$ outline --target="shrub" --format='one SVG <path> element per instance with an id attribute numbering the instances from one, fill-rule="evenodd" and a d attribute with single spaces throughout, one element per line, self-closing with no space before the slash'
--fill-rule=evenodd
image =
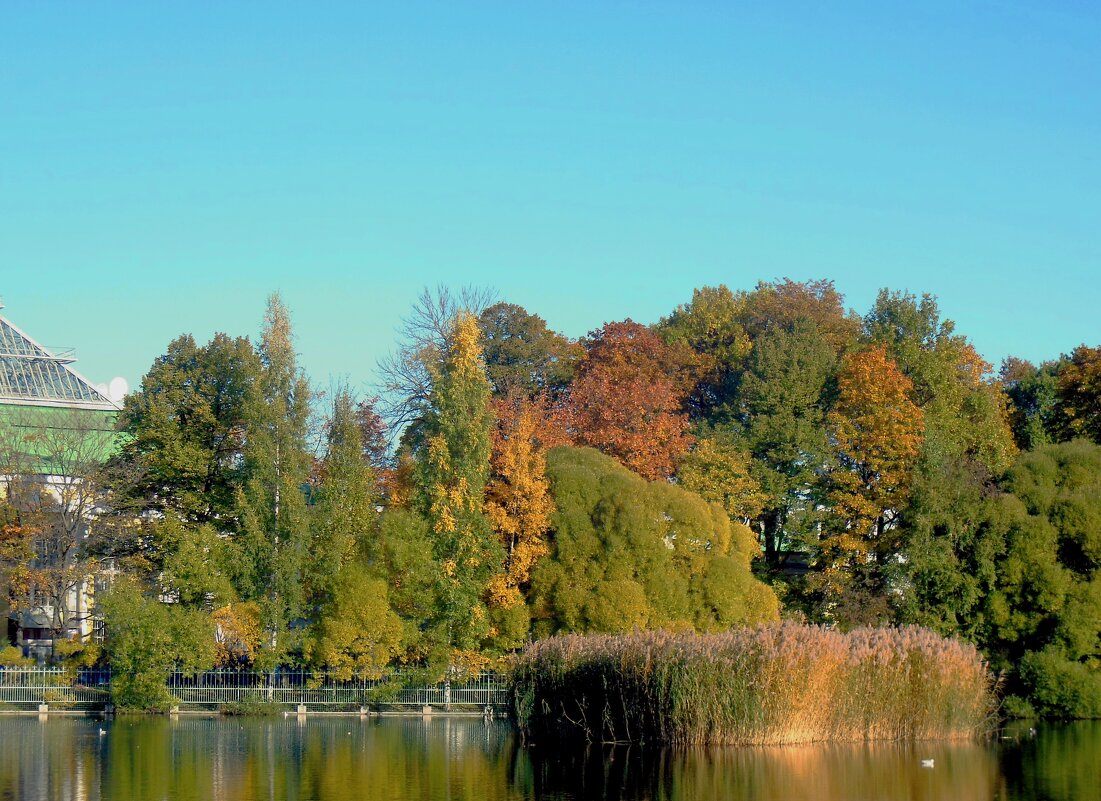
<path id="1" fill-rule="evenodd" d="M 1035 709 L 1030 702 L 1026 699 L 1016 695 L 1010 695 L 1003 699 L 1001 710 L 1003 716 L 1009 719 L 1034 719 L 1038 717 Z"/>
<path id="2" fill-rule="evenodd" d="M 64 669 L 71 678 L 75 679 L 80 669 L 93 667 L 101 657 L 101 649 L 97 644 L 78 640 L 61 639 L 54 642 L 53 653 L 55 662 Z"/>
<path id="3" fill-rule="evenodd" d="M 753 532 L 739 523 L 733 523 L 722 507 L 665 481 L 649 482 L 593 449 L 561 447 L 548 452 L 547 472 L 556 506 L 552 519 L 554 533 L 550 551 L 533 569 L 530 596 L 535 636 L 571 631 L 628 632 L 640 627 L 718 631 L 733 625 L 749 625 L 778 619 L 780 605 L 773 591 L 751 574 L 750 562 L 759 551 Z"/>
<path id="4" fill-rule="evenodd" d="M 118 582 L 101 602 L 107 628 L 106 653 L 113 672 L 112 695 L 115 704 L 124 709 L 165 710 L 176 703 L 166 688 L 166 681 L 173 671 L 195 672 L 212 667 L 215 659 L 214 626 L 209 616 L 197 610 L 167 605 L 143 596 L 136 584 L 125 580 Z"/>
<path id="5" fill-rule="evenodd" d="M 253 693 L 239 701 L 226 703 L 219 706 L 219 711 L 222 715 L 229 716 L 268 717 L 281 715 L 284 708 L 280 704 L 269 700 L 261 693 Z"/>
<path id="6" fill-rule="evenodd" d="M 1022 658 L 1019 670 L 1021 682 L 1029 691 L 1029 699 L 1036 712 L 1043 716 L 1066 719 L 1081 718 L 1101 718 L 1101 673 L 1081 663 L 1070 660 L 1057 648 L 1049 648 L 1042 651 L 1028 653 Z"/>
<path id="7" fill-rule="evenodd" d="M 0 649 L 0 666 L 5 667 L 26 667 L 34 664 L 34 660 L 24 657 L 21 649 L 16 646 L 9 646 Z"/>

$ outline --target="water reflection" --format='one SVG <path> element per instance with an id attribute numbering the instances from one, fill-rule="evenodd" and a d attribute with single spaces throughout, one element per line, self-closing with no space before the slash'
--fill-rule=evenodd
<path id="1" fill-rule="evenodd" d="M 1029 734 L 1027 724 L 1012 727 L 1005 732 L 1000 743 L 1002 770 L 1009 793 L 1005 798 L 1018 799 L 1051 799 L 1061 801 L 1101 801 L 1101 720 L 1060 726 L 1040 726 L 1033 737 Z"/>
<path id="2" fill-rule="evenodd" d="M 634 747 L 564 749 L 543 744 L 522 747 L 508 723 L 452 719 L 399 719 L 309 718 L 301 720 L 123 718 L 107 722 L 78 718 L 0 717 L 0 800 L 214 799 L 228 801 L 315 799 L 319 801 L 427 799 L 578 799 L 684 801 L 699 799 L 845 801 L 852 799 L 954 799 L 1012 801 L 1101 801 L 1101 722 L 1042 727 L 1034 738 L 1025 726 L 987 743 L 919 743 L 676 750 Z M 922 759 L 934 759 L 933 769 L 921 768 Z"/>
<path id="3" fill-rule="evenodd" d="M 994 750 L 979 744 L 910 743 L 898 744 L 788 746 L 781 748 L 733 748 L 651 752 L 638 747 L 595 750 L 569 759 L 566 766 L 553 757 L 537 762 L 538 789 L 569 797 L 621 800 L 689 801 L 695 799 L 805 799 L 809 801 L 847 801 L 851 799 L 993 799 L 998 782 L 998 766 Z M 921 768 L 923 759 L 934 759 L 934 769 Z"/>

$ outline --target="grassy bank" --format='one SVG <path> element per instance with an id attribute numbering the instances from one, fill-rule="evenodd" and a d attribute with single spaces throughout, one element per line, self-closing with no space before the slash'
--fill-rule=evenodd
<path id="1" fill-rule="evenodd" d="M 974 647 L 920 628 L 860 629 L 847 633 L 807 625 L 779 624 L 706 635 L 644 631 L 631 635 L 574 635 L 551 638 L 527 646 L 514 670 L 517 721 L 528 738 L 583 737 L 591 741 L 739 744 L 780 744 L 818 741 L 969 737 L 986 730 L 995 707 L 989 671 Z"/>

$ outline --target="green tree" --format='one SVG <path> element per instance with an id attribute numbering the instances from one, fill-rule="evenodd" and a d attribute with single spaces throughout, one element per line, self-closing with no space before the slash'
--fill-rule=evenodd
<path id="1" fill-rule="evenodd" d="M 1044 446 L 1021 454 L 1003 479 L 996 484 L 977 461 L 942 464 L 943 475 L 930 475 L 924 466 L 916 478 L 914 501 L 905 517 L 909 533 L 900 564 L 900 620 L 934 627 L 943 633 L 961 635 L 980 645 L 996 670 L 1007 673 L 1006 690 L 1020 696 L 1009 707 L 1059 717 L 1092 716 L 1101 704 L 1101 530 L 1101 447 L 1082 441 Z"/>
<path id="2" fill-rule="evenodd" d="M 233 602 L 237 596 L 232 580 L 235 571 L 233 565 L 235 552 L 230 542 L 210 523 L 198 525 L 190 524 L 168 517 L 148 527 L 147 533 L 153 543 L 153 550 L 163 555 L 160 571 L 156 574 L 156 581 L 163 591 L 185 606 L 205 608 L 210 604 L 221 605 Z"/>
<path id="3" fill-rule="evenodd" d="M 514 304 L 499 302 L 485 309 L 477 318 L 482 335 L 486 372 L 495 396 L 503 398 L 518 393 L 531 398 L 541 395 L 557 397 L 573 378 L 584 353 L 580 345 L 549 329 L 543 319 Z"/>
<path id="4" fill-rule="evenodd" d="M 215 656 L 214 625 L 209 616 L 201 611 L 163 603 L 146 597 L 135 582 L 121 578 L 99 602 L 105 620 L 107 633 L 105 652 L 112 669 L 112 699 L 118 707 L 147 710 L 167 710 L 174 702 L 166 687 L 167 679 L 174 670 L 191 673 L 213 667 Z"/>
<path id="5" fill-rule="evenodd" d="M 1009 688 L 1025 695 L 1039 713 L 1060 717 L 1093 716 L 1101 703 L 1101 447 L 1081 440 L 1044 447 L 1021 455 L 1002 483 L 1005 494 L 994 501 L 993 521 L 1005 535 L 1004 555 L 999 559 L 996 585 L 988 600 L 989 629 L 986 650 L 996 665 L 1012 670 Z"/>
<path id="6" fill-rule="evenodd" d="M 489 627 L 484 597 L 490 579 L 503 562 L 503 553 L 483 509 L 485 488 L 489 476 L 493 418 L 489 407 L 490 389 L 482 360 L 479 329 L 473 315 L 461 312 L 455 317 L 443 358 L 429 366 L 433 381 L 429 408 L 424 421 L 424 445 L 417 454 L 415 508 L 430 521 L 433 535 L 433 552 L 440 569 L 439 607 L 431 623 L 437 639 L 451 649 L 472 650 L 487 635 Z"/>
<path id="7" fill-rule="evenodd" d="M 1037 367 L 1027 361 L 1008 356 L 1003 362 L 998 376 L 1007 398 L 1009 422 L 1017 447 L 1023 450 L 1029 450 L 1064 439 L 1065 422 L 1059 403 L 1059 382 L 1060 362 L 1046 362 Z"/>
<path id="8" fill-rule="evenodd" d="M 740 375 L 753 344 L 743 324 L 746 304 L 745 293 L 735 294 L 723 284 L 717 287 L 705 287 L 694 290 L 691 301 L 676 308 L 673 313 L 658 324 L 657 331 L 667 343 L 681 343 L 690 347 L 697 353 L 703 365 L 702 376 L 688 398 L 693 417 L 719 422 L 730 416 L 735 399 Z"/>
<path id="9" fill-rule="evenodd" d="M 759 482 L 753 476 L 753 468 L 749 454 L 731 437 L 721 435 L 698 438 L 695 447 L 682 461 L 677 474 L 679 484 L 710 502 L 717 503 L 724 508 L 731 519 L 747 523 L 759 517 L 766 501 Z"/>
<path id="10" fill-rule="evenodd" d="M 724 510 L 679 487 L 663 481 L 648 482 L 593 449 L 553 448 L 548 454 L 547 471 L 557 510 L 552 516 L 553 537 L 550 554 L 538 563 L 533 573 L 530 596 L 536 636 L 585 631 L 624 632 L 637 627 L 691 628 L 706 631 L 776 619 L 779 606 L 773 591 L 753 577 L 748 566 L 757 546 L 747 527 L 732 522 Z"/>
<path id="11" fill-rule="evenodd" d="M 260 601 L 263 621 L 270 638 L 268 660 L 278 660 L 287 645 L 282 635 L 290 621 L 304 612 L 303 581 L 309 539 L 306 500 L 303 490 L 309 480 L 311 461 L 306 442 L 310 395 L 308 384 L 296 365 L 289 312 L 277 294 L 269 298 L 259 352 L 262 371 L 249 394 L 246 410 L 247 439 L 242 453 L 248 478 L 237 495 L 237 512 L 243 524 L 240 539 L 241 558 L 238 585 L 243 599 Z"/>
<path id="12" fill-rule="evenodd" d="M 999 474 L 1012 463 L 1016 450 L 1008 424 L 1005 398 L 997 382 L 986 377 L 992 367 L 983 361 L 964 337 L 955 333 L 955 324 L 950 320 L 941 320 L 936 298 L 924 294 L 919 301 L 914 295 L 881 290 L 872 311 L 865 317 L 865 332 L 872 341 L 886 346 L 889 354 L 914 384 L 913 399 L 925 415 L 926 435 L 922 458 L 930 461 L 972 459 L 981 463 L 994 474 Z"/>
<path id="13" fill-rule="evenodd" d="M 305 647 L 307 659 L 317 665 L 331 669 L 337 678 L 348 679 L 354 676 L 368 679 L 380 677 L 388 664 L 401 653 L 405 640 L 405 628 L 400 617 L 391 609 L 387 584 L 358 563 L 348 563 L 343 566 L 333 579 L 329 596 L 321 608 L 320 617 Z"/>
<path id="14" fill-rule="evenodd" d="M 817 280 L 798 282 L 786 278 L 773 282 L 760 282 L 753 291 L 747 295 L 740 317 L 743 326 L 752 339 L 756 340 L 770 330 L 782 329 L 792 331 L 798 323 L 812 324 L 820 336 L 836 353 L 840 353 L 857 339 L 860 333 L 860 318 L 844 308 L 844 299 L 830 280 Z"/>
<path id="15" fill-rule="evenodd" d="M 311 516 L 312 540 L 310 551 L 310 588 L 316 599 L 332 598 L 336 578 L 344 566 L 365 553 L 368 540 L 377 526 L 379 492 L 375 471 L 364 455 L 363 431 L 355 403 L 347 390 L 341 389 L 334 395 L 331 414 L 326 427 L 327 443 L 326 453 L 321 461 Z"/>
<path id="16" fill-rule="evenodd" d="M 753 474 L 766 498 L 758 521 L 767 564 L 777 568 L 785 559 L 785 552 L 798 548 L 803 539 L 816 529 L 815 510 L 823 491 L 821 477 L 829 460 L 825 416 L 829 403 L 829 382 L 837 364 L 833 346 L 819 334 L 816 324 L 800 318 L 791 329 L 773 327 L 758 337 L 741 382 L 738 405 L 739 434 L 753 460 Z"/>
<path id="17" fill-rule="evenodd" d="M 146 511 L 198 524 L 212 523 L 225 532 L 237 530 L 236 495 L 245 478 L 245 464 L 242 455 L 245 446 L 248 398 L 261 369 L 259 359 L 247 337 L 231 338 L 219 332 L 208 344 L 198 348 L 190 335 L 183 335 L 170 343 L 165 354 L 157 358 L 143 379 L 140 390 L 127 396 L 118 424 L 124 435 L 122 450 L 110 467 L 112 504 L 125 515 Z"/>
<path id="18" fill-rule="evenodd" d="M 404 641 L 405 645 L 401 660 L 413 663 L 431 662 L 444 667 L 450 655 L 440 648 L 439 622 L 442 605 L 440 597 L 445 588 L 435 550 L 434 532 L 428 520 L 414 510 L 390 506 L 380 517 L 377 533 L 368 543 L 364 559 L 371 574 L 387 581 L 390 606 L 401 619 L 405 627 Z M 436 629 L 430 628 L 435 621 Z"/>
<path id="19" fill-rule="evenodd" d="M 997 586 L 1000 564 L 1006 548 L 1006 530 L 999 522 L 996 480 L 982 464 L 968 460 L 949 460 L 937 463 L 924 462 L 915 470 L 911 502 L 902 510 L 903 558 L 898 562 L 895 581 L 898 591 L 894 598 L 897 622 L 926 626 L 946 635 L 957 635 L 982 646 L 990 644 L 989 599 Z"/>

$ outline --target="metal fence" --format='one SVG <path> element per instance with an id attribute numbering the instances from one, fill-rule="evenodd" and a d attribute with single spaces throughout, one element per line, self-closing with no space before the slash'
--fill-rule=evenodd
<path id="1" fill-rule="evenodd" d="M 44 703 L 55 709 L 90 709 L 101 708 L 110 701 L 110 671 L 81 669 L 75 671 L 58 668 L 28 667 L 0 667 L 0 708 L 9 707 L 17 709 L 34 708 Z"/>
<path id="2" fill-rule="evenodd" d="M 488 706 L 500 711 L 507 707 L 509 700 L 508 680 L 501 674 L 486 672 L 437 683 L 426 681 L 424 675 L 415 671 L 394 671 L 376 679 L 340 679 L 325 671 L 278 669 L 268 672 L 245 670 L 215 670 L 192 675 L 177 673 L 168 678 L 167 687 L 182 708 L 209 709 L 257 704 L 274 704 L 291 707 L 303 706 L 314 711 L 353 711 L 363 707 L 390 709 L 433 707 L 437 709 L 483 709 Z M 32 708 L 44 702 L 54 708 L 90 709 L 103 707 L 110 702 L 110 670 L 89 670 L 69 671 L 58 668 L 0 668 L 0 708 Z"/>
<path id="3" fill-rule="evenodd" d="M 503 675 L 487 672 L 440 683 L 426 683 L 422 675 L 412 672 L 395 671 L 376 679 L 340 679 L 327 672 L 282 669 L 270 672 L 239 670 L 217 670 L 194 675 L 176 674 L 169 679 L 168 689 L 180 702 L 181 707 L 200 707 L 213 708 L 230 704 L 271 703 L 321 710 L 355 709 L 362 706 L 395 708 L 432 706 L 438 708 L 501 708 L 508 704 L 508 685 Z"/>

